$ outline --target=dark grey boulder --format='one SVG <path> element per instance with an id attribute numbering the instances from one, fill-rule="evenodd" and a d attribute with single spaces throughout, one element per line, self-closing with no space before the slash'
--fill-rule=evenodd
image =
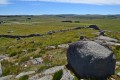
<path id="1" fill-rule="evenodd" d="M 96 30 L 100 30 L 98 26 L 94 25 L 91 25 L 87 28 L 90 28 Z"/>
<path id="2" fill-rule="evenodd" d="M 99 35 L 102 36 L 106 36 L 105 31 L 99 31 Z"/>
<path id="3" fill-rule="evenodd" d="M 91 77 L 102 78 L 107 77 L 113 74 L 114 74 L 115 70 L 115 64 L 116 62 L 115 57 L 112 51 L 106 47 L 95 42 L 91 41 L 80 41 L 76 42 L 70 45 L 67 51 L 67 55 L 68 67 L 70 67 L 73 72 L 79 77 Z"/>

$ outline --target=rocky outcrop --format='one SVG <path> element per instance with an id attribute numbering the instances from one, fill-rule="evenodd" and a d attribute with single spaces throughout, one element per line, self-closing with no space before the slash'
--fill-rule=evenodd
<path id="1" fill-rule="evenodd" d="M 0 61 L 7 60 L 9 60 L 9 57 L 4 55 L 0 55 Z"/>
<path id="2" fill-rule="evenodd" d="M 90 25 L 90 26 L 86 28 L 90 28 L 96 30 L 100 30 L 98 26 L 94 25 Z"/>
<path id="3" fill-rule="evenodd" d="M 114 74 L 115 70 L 115 61 L 116 63 L 115 57 L 112 51 L 104 46 L 101 45 L 95 42 L 91 41 L 78 41 L 80 42 L 76 42 L 70 45 L 67 51 L 67 56 L 68 66 L 70 66 L 74 73 L 79 77 L 95 77 L 99 78 L 97 77 L 101 78 L 109 76 L 113 74 Z"/>
<path id="4" fill-rule="evenodd" d="M 69 70 L 64 69 L 63 72 L 62 78 L 59 80 L 74 80 L 74 76 L 71 74 Z"/>
<path id="5" fill-rule="evenodd" d="M 36 80 L 40 78 L 38 74 L 35 75 L 30 77 L 28 80 Z"/>
<path id="6" fill-rule="evenodd" d="M 100 36 L 96 38 L 99 40 L 101 40 L 111 42 L 117 42 L 119 40 L 105 36 Z"/>
<path id="7" fill-rule="evenodd" d="M 56 47 L 60 48 L 68 48 L 69 46 L 69 44 L 61 44 Z"/>
<path id="8" fill-rule="evenodd" d="M 44 71 L 44 72 L 41 73 L 45 75 L 56 73 L 54 72 L 56 72 L 62 69 L 64 69 L 64 66 L 57 66 L 53 67 Z"/>
<path id="9" fill-rule="evenodd" d="M 52 80 L 53 76 L 51 75 L 48 75 L 44 76 L 41 78 L 36 80 Z"/>
<path id="10" fill-rule="evenodd" d="M 36 72 L 34 71 L 30 71 L 26 72 L 22 72 L 15 77 L 15 78 L 19 78 L 25 75 L 35 74 L 34 73 Z"/>
<path id="11" fill-rule="evenodd" d="M 10 79 L 14 76 L 12 75 L 6 75 L 8 76 L 0 77 L 0 80 L 12 80 Z"/>

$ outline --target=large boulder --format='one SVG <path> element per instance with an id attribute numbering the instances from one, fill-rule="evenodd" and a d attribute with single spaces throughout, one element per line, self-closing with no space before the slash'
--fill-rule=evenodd
<path id="1" fill-rule="evenodd" d="M 80 41 L 76 42 L 70 45 L 67 51 L 67 55 L 68 67 L 71 68 L 72 71 L 79 77 L 90 77 L 103 78 L 111 75 L 114 74 L 115 70 L 115 61 L 116 63 L 115 57 L 112 51 L 106 47 L 99 44 L 95 42 L 91 41 Z"/>

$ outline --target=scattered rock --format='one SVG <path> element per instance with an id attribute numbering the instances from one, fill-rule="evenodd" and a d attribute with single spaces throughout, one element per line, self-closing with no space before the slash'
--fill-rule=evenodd
<path id="1" fill-rule="evenodd" d="M 99 36 L 97 39 L 110 42 L 117 42 L 119 40 L 105 36 Z"/>
<path id="2" fill-rule="evenodd" d="M 9 60 L 9 57 L 4 55 L 0 55 L 0 61 L 7 60 Z"/>
<path id="3" fill-rule="evenodd" d="M 84 41 L 89 40 L 84 36 L 80 36 L 80 40 Z"/>
<path id="4" fill-rule="evenodd" d="M 117 60 L 116 65 L 120 65 L 120 61 L 119 63 Z"/>
<path id="5" fill-rule="evenodd" d="M 49 50 L 47 49 L 51 50 L 49 49 L 55 49 L 57 47 L 53 46 L 47 46 L 45 49 Z"/>
<path id="6" fill-rule="evenodd" d="M 18 66 L 19 65 L 18 61 L 16 64 L 15 62 L 15 66 Z"/>
<path id="7" fill-rule="evenodd" d="M 44 76 L 41 78 L 36 80 L 52 80 L 53 76 L 51 75 L 48 75 Z"/>
<path id="8" fill-rule="evenodd" d="M 74 80 L 74 76 L 71 74 L 69 70 L 64 69 L 63 72 L 62 78 L 59 80 Z"/>
<path id="9" fill-rule="evenodd" d="M 91 28 L 95 30 L 100 30 L 98 26 L 94 25 L 90 25 L 90 26 L 86 28 Z"/>
<path id="10" fill-rule="evenodd" d="M 57 46 L 59 47 L 57 48 L 68 48 L 70 46 L 67 44 L 61 44 Z"/>
<path id="11" fill-rule="evenodd" d="M 14 31 L 10 30 L 6 33 L 14 33 L 12 32 Z"/>
<path id="12" fill-rule="evenodd" d="M 43 72 L 41 73 L 47 75 L 49 74 L 52 74 L 64 68 L 64 66 L 56 66 L 51 68 L 50 68 L 46 70 Z"/>
<path id="13" fill-rule="evenodd" d="M 100 31 L 99 34 L 101 36 L 105 36 L 105 31 Z"/>
<path id="14" fill-rule="evenodd" d="M 40 58 L 34 58 L 34 60 L 31 56 L 30 58 L 31 59 L 27 61 L 22 63 L 22 64 L 24 67 L 25 68 L 26 68 L 33 65 L 38 65 L 39 63 L 39 65 L 43 63 L 43 58 L 39 57 Z"/>
<path id="15" fill-rule="evenodd" d="M 41 58 L 36 58 L 29 61 L 33 62 L 31 63 L 35 65 L 36 64 L 42 64 L 43 63 L 43 59 Z"/>
<path id="16" fill-rule="evenodd" d="M 94 32 L 91 34 L 94 34 L 98 36 L 100 33 L 101 32 Z"/>
<path id="17" fill-rule="evenodd" d="M 84 36 L 80 36 L 80 40 L 83 40 L 85 37 Z"/>
<path id="18" fill-rule="evenodd" d="M 47 34 L 51 35 L 52 34 L 56 32 L 54 31 L 48 31 Z"/>
<path id="19" fill-rule="evenodd" d="M 15 78 L 19 78 L 25 75 L 29 75 L 35 73 L 35 71 L 29 71 L 27 72 L 22 72 L 15 77 Z"/>
<path id="20" fill-rule="evenodd" d="M 107 45 L 112 46 L 120 46 L 120 43 L 110 42 L 106 42 Z"/>
<path id="21" fill-rule="evenodd" d="M 111 78 L 111 80 L 116 80 L 113 78 Z"/>
<path id="22" fill-rule="evenodd" d="M 22 50 L 23 53 L 27 53 L 29 51 L 27 50 Z"/>
<path id="23" fill-rule="evenodd" d="M 106 77 L 111 75 L 114 74 L 115 70 L 115 65 L 116 59 L 115 61 L 115 56 L 112 51 L 107 48 L 106 47 L 99 44 L 95 42 L 91 41 L 78 41 L 80 42 L 76 42 L 70 45 L 67 51 L 67 54 L 68 66 L 70 66 L 74 72 L 78 77 Z"/>
<path id="24" fill-rule="evenodd" d="M 116 76 L 120 77 L 120 72 L 116 74 L 118 75 Z"/>
<path id="25" fill-rule="evenodd" d="M 0 80 L 12 80 L 10 79 L 14 76 L 12 75 L 7 75 L 9 76 L 0 77 Z"/>
<path id="26" fill-rule="evenodd" d="M 101 40 L 95 40 L 95 42 L 105 45 L 110 46 L 120 46 L 120 43 L 112 42 Z"/>
<path id="27" fill-rule="evenodd" d="M 115 69 L 118 69 L 119 67 L 120 66 L 115 66 Z"/>
<path id="28" fill-rule="evenodd" d="M 0 76 L 2 76 L 2 66 L 0 62 Z"/>

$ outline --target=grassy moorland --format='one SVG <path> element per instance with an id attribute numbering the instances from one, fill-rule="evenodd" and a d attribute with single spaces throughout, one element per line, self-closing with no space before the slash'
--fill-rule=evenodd
<path id="1" fill-rule="evenodd" d="M 64 65 L 67 63 L 66 60 L 66 49 L 59 48 L 51 49 L 44 49 L 48 46 L 56 46 L 60 44 L 66 44 L 74 42 L 79 40 L 80 36 L 87 36 L 85 37 L 91 40 L 94 40 L 97 35 L 96 32 L 98 32 L 97 30 L 93 30 L 85 28 L 82 28 L 84 29 L 65 31 L 67 32 L 60 32 L 50 35 L 46 35 L 39 37 L 21 38 L 23 39 L 18 40 L 14 38 L 8 38 L 0 37 L 0 54 L 6 55 L 10 57 L 9 61 L 5 60 L 0 63 L 2 63 L 3 71 L 3 76 L 13 74 L 15 75 L 23 71 L 36 70 L 37 67 L 37 72 L 40 72 L 45 69 L 50 67 L 60 65 Z M 108 36 L 118 39 L 120 43 L 120 26 L 119 21 L 120 23 L 120 18 L 119 16 L 115 17 L 107 16 L 78 16 L 56 15 L 57 16 L 49 15 L 44 15 L 42 16 L 6 16 L 8 17 L 2 16 L 0 17 L 0 21 L 4 21 L 6 23 L 1 23 L 0 26 L 0 35 L 6 34 L 11 35 L 19 35 L 38 34 L 47 33 L 48 31 L 55 30 L 61 30 L 68 29 L 76 27 L 83 27 L 91 25 L 89 24 L 94 24 L 98 25 L 101 29 L 106 30 L 108 30 L 107 35 Z M 24 66 L 21 64 L 30 59 L 30 57 L 36 58 L 37 57 L 43 57 L 44 61 L 44 64 L 40 65 L 29 65 L 27 69 L 22 67 Z M 120 47 L 114 47 L 113 45 L 113 51 L 114 51 L 117 58 L 117 61 L 120 61 Z M 48 54 L 53 56 L 52 60 L 48 57 L 46 57 Z M 120 70 L 120 65 L 118 65 L 119 67 L 116 71 L 117 72 L 119 72 Z M 15 63 L 19 63 L 19 65 L 15 66 L 14 65 Z M 63 21 L 73 21 L 71 22 L 61 22 Z M 46 66 L 47 64 L 51 64 L 50 66 Z M 116 76 L 112 76 L 115 77 L 117 80 L 117 77 Z M 26 50 L 27 52 L 27 53 L 25 52 Z"/>

